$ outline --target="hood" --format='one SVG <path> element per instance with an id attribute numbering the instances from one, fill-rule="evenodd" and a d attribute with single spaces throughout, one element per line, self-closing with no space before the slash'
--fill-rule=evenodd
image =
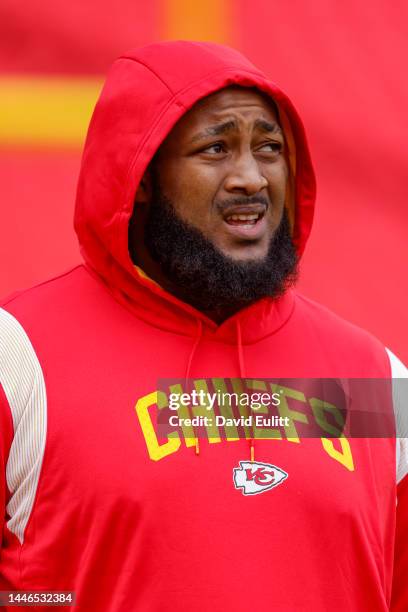
<path id="1" fill-rule="evenodd" d="M 302 253 L 311 228 L 315 196 L 315 180 L 303 126 L 295 109 L 285 94 L 268 78 L 237 51 L 219 44 L 185 41 L 154 44 L 125 53 L 113 63 L 91 119 L 84 150 L 77 192 L 75 226 L 82 254 L 88 267 L 101 278 L 113 295 L 151 324 L 179 333 L 196 335 L 197 324 L 212 331 L 220 340 L 235 342 L 238 323 L 243 342 L 252 342 L 280 327 L 293 309 L 293 299 L 291 290 L 278 300 L 264 299 L 242 310 L 219 326 L 189 305 L 182 302 L 145 277 L 134 265 L 128 252 L 128 226 L 133 210 L 137 187 L 153 155 L 177 121 L 201 98 L 230 85 L 256 87 L 271 97 L 277 105 L 288 148 L 291 179 L 288 191 L 287 206 L 292 226 L 293 238 L 298 254 Z"/>

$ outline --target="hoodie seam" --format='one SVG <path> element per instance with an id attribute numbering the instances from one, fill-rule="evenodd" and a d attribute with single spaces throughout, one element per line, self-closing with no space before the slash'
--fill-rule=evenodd
<path id="1" fill-rule="evenodd" d="M 9 297 L 4 299 L 5 300 L 0 301 L 0 306 L 4 307 L 10 304 L 17 299 L 27 294 L 36 289 L 53 282 L 59 279 L 69 275 L 77 269 L 85 266 L 82 262 L 61 273 L 36 284 L 28 288 L 20 290 L 16 292 Z"/>
<path id="2" fill-rule="evenodd" d="M 166 88 L 169 92 L 173 94 L 174 97 L 175 93 L 163 79 L 162 77 L 158 75 L 156 71 L 147 64 L 139 59 L 132 58 L 128 56 L 124 55 L 118 58 L 119 60 L 122 59 L 132 61 L 139 64 L 143 66 L 156 76 L 156 77 Z"/>
<path id="3" fill-rule="evenodd" d="M 174 91 L 162 77 L 158 75 L 156 71 L 149 65 L 142 60 L 124 55 L 119 57 L 118 59 L 124 59 L 138 63 L 143 66 L 156 76 L 159 81 L 163 83 L 168 91 L 175 97 L 193 88 L 198 84 L 206 80 L 210 77 L 223 72 L 229 72 L 238 70 L 242 74 L 249 74 L 258 77 L 265 81 L 269 80 L 263 75 L 255 70 L 242 69 L 239 65 L 221 68 L 217 70 L 208 73 L 192 83 L 177 91 Z M 183 104 L 180 105 L 185 108 Z"/>
<path id="4" fill-rule="evenodd" d="M 246 74 L 257 77 L 257 78 L 267 82 L 267 80 L 264 76 L 257 72 L 245 69 L 240 68 L 238 65 L 234 67 L 224 68 L 211 72 L 185 87 L 179 90 L 176 95 L 178 96 L 183 94 L 194 88 L 198 85 L 212 77 L 224 72 L 230 72 L 239 71 L 240 75 L 244 76 Z M 205 95 L 211 95 L 209 93 Z M 270 83 L 272 86 L 274 84 Z M 213 91 L 218 91 L 217 89 Z"/>

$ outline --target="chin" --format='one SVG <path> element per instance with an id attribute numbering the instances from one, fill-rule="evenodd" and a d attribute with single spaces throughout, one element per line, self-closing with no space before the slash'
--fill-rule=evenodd
<path id="1" fill-rule="evenodd" d="M 224 256 L 236 262 L 246 262 L 244 263 L 252 262 L 256 263 L 261 261 L 265 259 L 267 255 L 267 249 L 261 249 L 255 246 L 247 245 L 236 248 L 226 249 L 221 250 Z"/>

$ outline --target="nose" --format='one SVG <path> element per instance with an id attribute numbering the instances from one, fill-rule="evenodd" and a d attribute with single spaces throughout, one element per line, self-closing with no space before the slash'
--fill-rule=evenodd
<path id="1" fill-rule="evenodd" d="M 233 162 L 224 184 L 225 190 L 231 193 L 243 193 L 246 195 L 254 195 L 258 193 L 268 185 L 268 182 L 262 174 L 259 166 L 256 160 L 250 152 L 241 156 Z"/>

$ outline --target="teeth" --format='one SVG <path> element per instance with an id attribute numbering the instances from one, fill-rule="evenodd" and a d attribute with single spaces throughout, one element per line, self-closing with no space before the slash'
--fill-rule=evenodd
<path id="1" fill-rule="evenodd" d="M 259 218 L 259 214 L 243 214 L 237 215 L 239 214 L 234 214 L 229 217 L 229 219 L 234 220 L 247 221 L 251 221 L 256 220 Z"/>

